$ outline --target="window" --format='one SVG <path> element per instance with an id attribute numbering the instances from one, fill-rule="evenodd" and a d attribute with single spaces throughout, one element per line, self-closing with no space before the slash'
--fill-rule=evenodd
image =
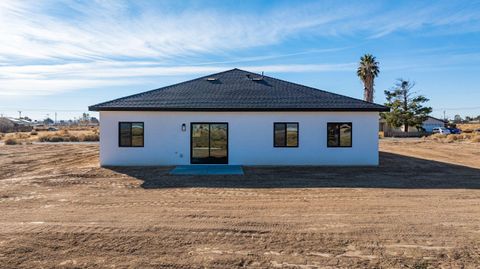
<path id="1" fill-rule="evenodd" d="M 274 123 L 274 147 L 298 147 L 298 123 Z"/>
<path id="2" fill-rule="evenodd" d="M 119 122 L 119 147 L 144 147 L 144 122 Z"/>
<path id="3" fill-rule="evenodd" d="M 352 147 L 352 124 L 351 122 L 349 123 L 327 123 L 327 146 L 330 147 Z"/>

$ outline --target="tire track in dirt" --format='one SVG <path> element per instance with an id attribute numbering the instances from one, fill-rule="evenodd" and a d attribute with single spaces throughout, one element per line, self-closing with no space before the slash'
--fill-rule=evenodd
<path id="1" fill-rule="evenodd" d="M 477 187 L 478 170 L 382 154 L 382 164 L 379 168 L 285 167 L 245 167 L 245 177 L 214 177 L 209 184 L 209 177 L 179 177 L 167 175 L 168 168 L 98 168 L 97 145 L 30 145 L 1 148 L 0 167 L 7 165 L 0 173 L 0 264 L 10 267 L 70 267 L 95 268 L 108 266 L 150 268 L 166 267 L 175 268 L 265 268 L 272 267 L 313 268 L 317 267 L 346 268 L 399 268 L 412 267 L 422 261 L 427 261 L 430 267 L 479 267 L 480 194 Z M 393 152 L 404 145 L 382 145 Z"/>

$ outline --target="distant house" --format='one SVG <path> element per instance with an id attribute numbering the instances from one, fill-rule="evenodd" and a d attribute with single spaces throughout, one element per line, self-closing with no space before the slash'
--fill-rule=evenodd
<path id="1" fill-rule="evenodd" d="M 23 119 L 19 119 L 8 117 L 0 117 L 0 132 L 5 132 L 3 133 L 12 132 L 27 132 L 32 130 L 33 128 L 32 123 L 28 121 Z"/>
<path id="2" fill-rule="evenodd" d="M 423 130 L 418 130 L 416 127 L 412 126 L 409 127 L 409 133 L 426 132 L 428 133 L 432 132 L 433 128 L 438 127 L 444 127 L 446 123 L 445 121 L 440 119 L 429 116 L 426 121 L 423 122 L 422 125 Z M 404 126 L 397 128 L 389 126 L 385 120 L 386 119 L 380 118 L 379 125 L 379 131 L 384 132 L 404 132 Z"/>
<path id="3" fill-rule="evenodd" d="M 378 165 L 378 135 L 377 128 L 379 112 L 388 111 L 387 107 L 380 105 L 262 75 L 235 69 L 91 106 L 90 111 L 100 111 L 100 165 L 128 166 L 133 165 L 232 164 L 237 165 Z"/>

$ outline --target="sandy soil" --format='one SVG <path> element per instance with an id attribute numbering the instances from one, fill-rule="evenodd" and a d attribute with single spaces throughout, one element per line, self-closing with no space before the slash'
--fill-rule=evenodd
<path id="1" fill-rule="evenodd" d="M 168 167 L 146 168 L 98 168 L 98 145 L 83 144 L 0 146 L 0 268 L 46 268 L 50 267 L 83 268 L 111 267 L 122 268 L 226 268 L 239 267 L 262 268 L 426 268 L 480 268 L 480 145 L 464 143 L 443 144 L 428 140 L 381 140 L 381 167 L 246 167 L 246 176 L 169 176 Z"/>

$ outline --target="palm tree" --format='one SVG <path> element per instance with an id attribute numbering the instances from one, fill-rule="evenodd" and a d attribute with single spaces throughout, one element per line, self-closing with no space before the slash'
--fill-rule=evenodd
<path id="1" fill-rule="evenodd" d="M 374 56 L 370 54 L 365 54 L 360 58 L 360 62 L 357 71 L 357 76 L 360 78 L 364 85 L 364 100 L 369 102 L 373 102 L 374 92 L 374 79 L 378 76 L 379 72 L 379 64 Z"/>

